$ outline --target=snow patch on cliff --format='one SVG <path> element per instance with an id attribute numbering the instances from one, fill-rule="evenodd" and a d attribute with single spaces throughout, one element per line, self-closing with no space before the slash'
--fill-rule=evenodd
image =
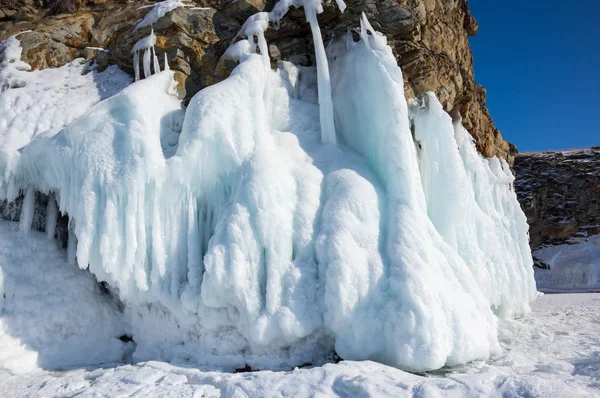
<path id="1" fill-rule="evenodd" d="M 30 66 L 21 60 L 22 49 L 16 35 L 0 43 L 0 146 L 4 152 L 14 152 L 26 146 L 37 136 L 53 135 L 101 101 L 120 91 L 131 82 L 130 77 L 116 66 L 109 66 L 104 72 L 98 72 L 94 66 L 77 59 L 59 68 L 50 68 L 43 70 L 31 70 Z"/>

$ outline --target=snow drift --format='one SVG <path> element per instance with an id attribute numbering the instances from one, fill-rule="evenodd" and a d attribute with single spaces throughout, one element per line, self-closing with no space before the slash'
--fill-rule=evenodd
<path id="1" fill-rule="evenodd" d="M 459 121 L 453 122 L 432 94 L 408 104 L 404 97 L 402 74 L 383 36 L 374 31 L 363 16 L 358 42 L 350 34 L 331 41 L 326 53 L 319 35 L 315 35 L 317 69 L 281 63 L 271 71 L 263 32 L 271 22 L 277 22 L 291 5 L 303 6 L 314 33 L 319 32 L 316 16 L 322 10 L 320 2 L 282 2 L 272 11 L 251 17 L 240 33 L 242 37 L 226 54 L 241 62 L 227 80 L 198 92 L 185 111 L 175 97 L 173 73 L 167 70 L 138 81 L 93 107 L 54 136 L 41 134 L 20 150 L 4 145 L 0 156 L 0 197 L 12 201 L 22 192 L 38 191 L 55 196 L 59 211 L 70 215 L 70 258 L 108 284 L 125 304 L 125 314 L 137 345 L 134 359 L 186 359 L 200 364 L 275 368 L 322 360 L 334 350 L 344 359 L 370 359 L 410 370 L 427 370 L 487 357 L 498 352 L 497 317 L 526 314 L 535 292 L 526 221 L 512 189 L 513 176 L 504 160 L 482 158 Z M 26 231 L 34 200 L 25 201 L 21 225 Z M 11 122 L 1 115 L 0 136 L 4 137 Z"/>

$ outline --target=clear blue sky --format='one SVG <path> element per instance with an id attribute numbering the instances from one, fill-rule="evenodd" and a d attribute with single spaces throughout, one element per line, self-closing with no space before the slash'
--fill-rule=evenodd
<path id="1" fill-rule="evenodd" d="M 469 0 L 469 6 L 479 25 L 479 33 L 470 39 L 475 61 L 475 80 L 486 87 L 488 94 L 488 108 L 497 126 L 505 138 L 516 145 L 520 152 L 559 149 L 581 148 L 600 144 L 600 0 L 577 0 L 569 1 L 547 0 Z"/>

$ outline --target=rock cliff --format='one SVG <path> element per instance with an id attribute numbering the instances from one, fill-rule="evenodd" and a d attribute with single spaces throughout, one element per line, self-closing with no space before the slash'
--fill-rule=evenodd
<path id="1" fill-rule="evenodd" d="M 600 147 L 593 147 L 589 149 L 536 153 L 521 153 L 516 158 L 514 168 L 516 175 L 515 188 L 520 202 L 530 225 L 530 240 L 533 251 L 543 245 L 556 245 L 567 242 L 572 238 L 586 238 L 600 233 Z"/>
<path id="2" fill-rule="evenodd" d="M 475 139 L 479 151 L 487 156 L 501 155 L 511 163 L 517 150 L 504 140 L 496 128 L 485 106 L 486 90 L 474 81 L 473 60 L 468 37 L 477 34 L 477 23 L 469 11 L 467 0 L 347 0 L 347 10 L 341 15 L 333 4 L 328 4 L 319 19 L 325 40 L 356 26 L 359 13 L 365 12 L 375 28 L 386 35 L 404 72 L 407 95 L 413 97 L 428 91 L 434 91 L 447 111 L 456 116 L 461 114 L 465 126 Z M 78 57 L 95 60 L 101 67 L 114 63 L 132 74 L 131 48 L 135 42 L 150 32 L 149 26 L 134 31 L 135 22 L 150 10 L 138 8 L 152 3 L 115 0 L 0 0 L 0 41 L 19 32 L 30 31 L 19 36 L 23 49 L 23 60 L 36 69 L 59 66 Z M 269 11 L 276 1 L 270 0 L 242 0 L 236 1 L 204 0 L 185 3 L 191 7 L 174 9 L 152 26 L 157 37 L 156 49 L 160 60 L 165 52 L 179 80 L 180 95 L 187 100 L 199 90 L 226 77 L 233 66 L 219 59 L 247 17 L 258 11 Z M 310 30 L 300 9 L 286 15 L 279 29 L 267 31 L 271 60 L 289 60 L 306 65 L 314 64 Z"/>

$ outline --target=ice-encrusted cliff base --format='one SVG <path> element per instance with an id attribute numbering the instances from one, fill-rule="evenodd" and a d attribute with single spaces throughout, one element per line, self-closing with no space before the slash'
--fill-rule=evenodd
<path id="1" fill-rule="evenodd" d="M 480 157 L 468 133 L 445 113 L 433 94 L 408 104 L 404 98 L 402 74 L 383 36 L 374 31 L 363 17 L 359 41 L 350 34 L 332 41 L 325 53 L 321 39 L 315 35 L 317 70 L 284 63 L 271 70 L 263 33 L 270 23 L 279 20 L 293 3 L 284 1 L 270 13 L 251 17 L 227 55 L 241 62 L 227 80 L 198 92 L 185 111 L 175 96 L 171 71 L 157 72 L 102 101 L 59 131 L 36 132 L 28 143 L 16 148 L 7 131 L 14 129 L 13 120 L 1 120 L 0 196 L 11 202 L 24 193 L 20 229 L 27 234 L 32 220 L 35 190 L 55 198 L 59 212 L 70 215 L 68 258 L 90 272 L 121 300 L 124 321 L 136 344 L 132 360 L 162 359 L 225 367 L 280 368 L 326 361 L 334 350 L 343 359 L 369 359 L 416 372 L 486 358 L 499 352 L 498 317 L 526 315 L 535 291 L 525 219 L 512 188 L 513 177 L 505 161 Z M 315 26 L 319 2 L 303 2 L 308 21 Z M 2 92 L 3 97 L 28 86 L 25 77 L 22 84 Z M 142 63 L 150 70 L 150 47 Z M 154 57 L 154 71 L 161 69 Z"/>

